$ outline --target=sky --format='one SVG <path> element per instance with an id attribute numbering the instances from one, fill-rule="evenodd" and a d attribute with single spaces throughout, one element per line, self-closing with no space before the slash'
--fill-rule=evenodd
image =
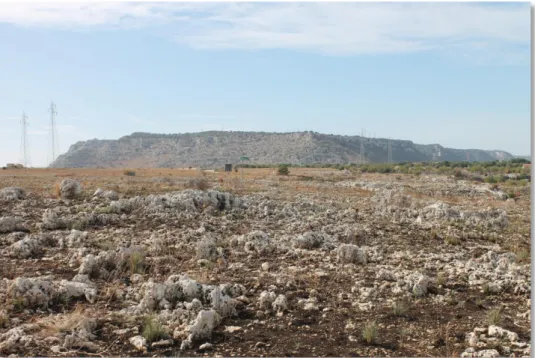
<path id="1" fill-rule="evenodd" d="M 446 147 L 465 149 L 505 150 L 517 155 L 528 155 L 530 151 L 530 4 L 526 3 L 147 3 L 140 2 L 46 3 L 2 3 L 0 9 L 0 127 L 3 134 L 0 144 L 0 163 L 21 162 L 22 112 L 28 116 L 28 142 L 31 167 L 46 166 L 51 158 L 49 105 L 55 102 L 59 152 L 64 153 L 75 142 L 92 139 L 116 139 L 134 132 L 179 133 L 214 130 L 274 131 L 281 132 L 306 130 L 332 134 L 360 135 L 364 128 L 368 136 L 409 140 L 422 144 L 440 144 Z"/>

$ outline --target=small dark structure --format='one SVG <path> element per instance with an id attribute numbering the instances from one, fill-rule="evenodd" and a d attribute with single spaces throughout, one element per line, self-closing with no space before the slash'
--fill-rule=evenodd
<path id="1" fill-rule="evenodd" d="M 225 164 L 225 172 L 232 172 L 232 164 Z"/>

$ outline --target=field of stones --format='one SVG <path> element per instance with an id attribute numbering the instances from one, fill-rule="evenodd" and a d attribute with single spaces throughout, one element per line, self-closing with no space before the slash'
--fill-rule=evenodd
<path id="1" fill-rule="evenodd" d="M 462 180 L 451 175 L 361 174 L 345 170 L 292 168 L 286 177 L 270 169 L 247 169 L 245 173 L 199 172 L 195 170 L 141 170 L 127 173 L 119 170 L 5 170 L 0 172 L 0 356 L 424 356 L 465 357 L 530 356 L 530 183 L 516 186 L 514 199 L 505 194 L 500 185 Z"/>

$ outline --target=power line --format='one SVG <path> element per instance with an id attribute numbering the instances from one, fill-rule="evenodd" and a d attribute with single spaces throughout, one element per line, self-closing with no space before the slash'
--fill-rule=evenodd
<path id="1" fill-rule="evenodd" d="M 29 167 L 30 165 L 29 146 L 27 134 L 27 127 L 29 124 L 27 120 L 27 116 L 23 111 L 23 114 L 21 120 L 22 133 L 21 138 L 21 155 L 22 163 L 25 167 Z"/>

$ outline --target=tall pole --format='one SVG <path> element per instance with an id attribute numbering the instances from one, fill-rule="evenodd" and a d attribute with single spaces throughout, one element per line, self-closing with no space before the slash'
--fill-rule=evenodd
<path id="1" fill-rule="evenodd" d="M 392 153 L 391 140 L 389 137 L 388 150 L 388 163 L 391 164 L 393 160 L 392 159 Z"/>
<path id="2" fill-rule="evenodd" d="M 364 164 L 364 130 L 362 130 L 361 133 L 360 153 L 360 160 L 361 164 Z"/>
<path id="3" fill-rule="evenodd" d="M 23 112 L 22 118 L 21 121 L 22 130 L 21 141 L 21 152 L 22 160 L 24 167 L 29 167 L 30 163 L 29 152 L 28 148 L 27 127 L 29 125 L 27 119 L 27 115 Z"/>
<path id="4" fill-rule="evenodd" d="M 51 150 L 51 160 L 50 164 L 52 164 L 56 159 L 58 149 L 57 140 L 56 119 L 56 117 L 57 113 L 55 104 L 51 101 L 50 112 L 50 128 Z"/>

